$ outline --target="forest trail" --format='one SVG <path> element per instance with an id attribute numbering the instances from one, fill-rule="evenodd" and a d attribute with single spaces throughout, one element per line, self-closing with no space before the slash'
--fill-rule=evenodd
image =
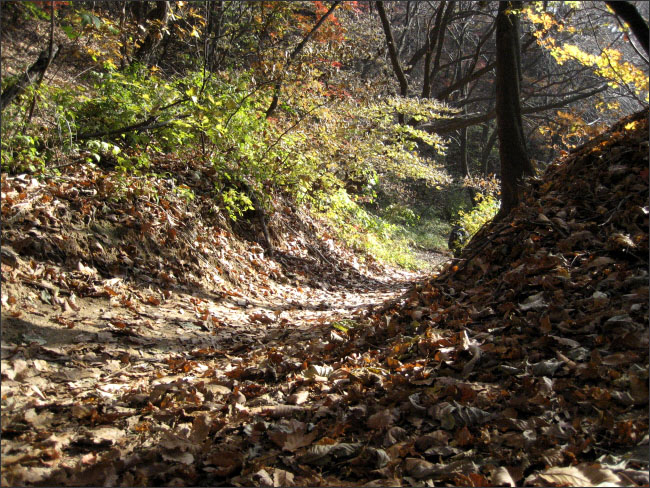
<path id="1" fill-rule="evenodd" d="M 170 199 L 165 206 L 142 199 L 101 200 L 102 177 L 89 168 L 50 182 L 3 175 L 2 322 L 2 481 L 3 485 L 106 486 L 281 486 L 414 485 L 425 480 L 457 486 L 568 484 L 585 485 L 647 486 L 648 406 L 648 183 L 647 114 L 640 113 L 619 121 L 612 129 L 555 164 L 528 191 L 535 205 L 518 207 L 508 221 L 486 225 L 467 246 L 460 261 L 448 262 L 426 276 L 382 267 L 368 259 L 365 263 L 327 237 L 327 230 L 293 212 L 277 211 L 273 229 L 294 229 L 276 241 L 275 258 L 270 260 L 256 243 L 245 241 L 200 215 L 208 198 L 190 204 Z"/>
<path id="2" fill-rule="evenodd" d="M 285 285 L 278 284 L 280 298 L 262 299 L 235 292 L 228 296 L 197 290 L 166 291 L 159 299 L 150 287 L 144 288 L 117 278 L 102 279 L 96 286 L 108 291 L 108 297 L 79 297 L 58 288 L 46 279 L 31 279 L 26 261 L 15 256 L 11 248 L 5 248 L 4 255 L 14 257 L 15 267 L 5 266 L 13 280 L 5 284 L 3 294 L 8 300 L 3 317 L 3 355 L 14 355 L 17 344 L 37 344 L 49 348 L 61 348 L 62 355 L 73 358 L 92 344 L 102 345 L 102 354 L 117 358 L 132 368 L 140 369 L 139 361 L 164 363 L 166 354 L 189 354 L 193 349 L 210 350 L 223 355 L 220 367 L 227 368 L 227 356 L 237 357 L 260 348 L 277 348 L 292 343 L 312 339 L 338 322 L 348 320 L 401 295 L 415 282 L 424 278 L 427 274 L 403 271 L 384 276 L 348 278 L 334 285 L 305 275 Z M 429 253 L 429 257 L 443 263 L 447 256 Z"/>
<path id="3" fill-rule="evenodd" d="M 649 486 L 649 273 L 648 64 L 619 18 L 597 3 L 554 2 L 511 8 L 497 2 L 329 2 L 324 2 L 2 2 L 2 20 L 1 323 L 1 393 L 0 486 Z M 524 182 L 518 206 L 509 209 L 510 175 L 530 157 L 542 172 Z M 446 245 L 456 223 L 473 236 L 454 260 Z M 524 132 L 528 154 L 509 158 L 508 143 Z M 513 128 L 504 132 L 504 111 L 516 115 Z M 502 74 L 509 59 L 519 84 Z M 646 6 L 638 1 L 638 16 L 648 18 Z"/>
<path id="4" fill-rule="evenodd" d="M 118 450 L 122 459 L 137 446 L 141 448 L 158 442 L 160 431 L 142 417 L 143 412 L 165 411 L 182 424 L 199 411 L 227 411 L 231 429 L 237 429 L 241 420 L 234 407 L 257 401 L 258 405 L 277 404 L 282 380 L 318 361 L 320 353 L 348 327 L 372 309 L 403 294 L 415 282 L 424 278 L 425 274 L 391 269 L 389 274 L 338 274 L 339 269 L 320 274 L 300 260 L 286 255 L 279 260 L 291 261 L 292 272 L 278 276 L 280 282 L 249 283 L 248 294 L 232 289 L 224 293 L 183 286 L 161 290 L 144 280 L 134 281 L 116 277 L 103 278 L 80 261 L 75 268 L 17 254 L 11 246 L 3 246 L 2 370 L 3 374 L 3 484 L 10 485 L 47 482 L 57 484 L 103 484 L 117 467 L 111 454 L 104 459 L 101 452 Z M 243 381 L 253 379 L 261 381 L 259 389 L 243 389 Z M 434 265 L 449 259 L 442 254 L 426 253 Z M 264 288 L 274 287 L 271 297 L 264 297 Z M 268 401 L 274 389 L 274 401 Z"/>

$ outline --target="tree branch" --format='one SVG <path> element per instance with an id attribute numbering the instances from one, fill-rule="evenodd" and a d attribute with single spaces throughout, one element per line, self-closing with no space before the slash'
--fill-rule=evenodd
<path id="1" fill-rule="evenodd" d="M 339 0 L 334 2 L 330 8 L 317 22 L 302 40 L 290 54 L 285 66 L 285 70 L 291 65 L 294 59 L 302 50 L 311 37 L 341 2 Z M 278 81 L 274 87 L 274 92 L 272 101 L 265 115 L 268 119 L 276 109 L 278 104 L 281 87 L 281 81 Z"/>
<path id="2" fill-rule="evenodd" d="M 192 115 L 189 113 L 185 113 L 164 121 L 158 122 L 160 115 L 152 116 L 141 122 L 124 127 L 112 130 L 94 132 L 77 135 L 74 139 L 78 141 L 86 140 L 101 137 L 115 136 L 131 132 L 139 132 L 147 130 L 151 130 L 165 127 L 178 120 L 188 118 Z"/>
<path id="3" fill-rule="evenodd" d="M 457 117 L 438 124 L 429 124 L 418 127 L 420 129 L 431 133 L 442 134 L 452 132 L 467 127 L 483 123 L 496 118 L 496 112 L 494 109 L 484 114 L 469 114 L 465 117 Z M 550 103 L 538 106 L 522 107 L 521 111 L 522 115 L 526 115 L 533 114 L 556 108 L 563 107 L 577 101 L 590 97 L 606 90 L 608 85 L 603 85 L 593 90 Z"/>
<path id="4" fill-rule="evenodd" d="M 408 82 L 399 61 L 390 24 L 387 17 L 383 1 L 376 1 L 377 10 L 381 21 L 385 36 L 390 59 L 393 67 L 394 72 L 398 80 L 400 87 L 400 94 L 403 96 L 407 96 L 408 90 Z"/>

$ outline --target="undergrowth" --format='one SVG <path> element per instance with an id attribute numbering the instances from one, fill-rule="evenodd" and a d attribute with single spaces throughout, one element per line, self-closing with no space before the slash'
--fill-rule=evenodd
<path id="1" fill-rule="evenodd" d="M 355 249 L 383 261 L 412 269 L 421 267 L 411 248 L 443 249 L 448 226 L 431 215 L 422 215 L 404 203 L 394 203 L 375 214 L 361 204 L 372 200 L 383 179 L 420 179 L 428 184 L 447 184 L 451 179 L 435 158 L 418 156 L 418 139 L 443 155 L 446 143 L 437 137 L 396 122 L 398 112 L 422 121 L 443 117 L 450 110 L 434 101 L 421 101 L 399 98 L 351 100 L 312 91 L 294 99 L 294 109 L 287 106 L 271 119 L 263 116 L 272 96 L 268 86 L 257 82 L 253 71 L 231 70 L 210 74 L 198 71 L 166 79 L 156 70 L 135 63 L 122 71 L 107 63 L 87 72 L 81 85 L 33 85 L 22 96 L 20 103 L 11 104 L 2 120 L 2 172 L 48 175 L 67 163 L 98 165 L 110 172 L 105 183 L 115 189 L 110 198 L 127 199 L 130 177 L 136 177 L 144 193 L 157 176 L 156 159 L 171 157 L 212 167 L 213 198 L 223 213 L 233 221 L 250 217 L 252 210 L 273 211 L 272 195 L 279 190 L 301 205 L 308 205 L 334 225 L 338 237 Z M 180 196 L 191 201 L 192 189 L 181 184 L 176 175 L 168 175 Z M 37 110 L 31 111 L 28 100 L 35 100 Z"/>
<path id="2" fill-rule="evenodd" d="M 358 251 L 369 254 L 380 260 L 409 269 L 418 269 L 424 266 L 417 259 L 412 250 L 412 242 L 406 235 L 404 225 L 395 224 L 379 216 L 372 214 L 356 202 L 343 188 L 328 196 L 323 195 L 319 202 L 322 207 L 316 209 L 316 213 L 325 218 L 333 224 L 337 237 Z"/>

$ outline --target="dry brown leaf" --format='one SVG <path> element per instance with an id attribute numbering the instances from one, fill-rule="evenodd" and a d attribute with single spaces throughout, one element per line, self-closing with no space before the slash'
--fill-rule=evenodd
<path id="1" fill-rule="evenodd" d="M 271 317 L 261 312 L 257 312 L 259 313 L 254 313 L 249 315 L 249 319 L 254 322 L 257 322 L 265 324 L 270 324 L 274 322 L 275 320 Z"/>
<path id="2" fill-rule="evenodd" d="M 515 487 L 516 484 L 509 472 L 507 468 L 503 467 L 498 467 L 492 474 L 492 486 L 502 486 Z"/>
<path id="3" fill-rule="evenodd" d="M 541 486 L 546 486 L 550 483 L 561 486 L 573 486 L 577 487 L 590 486 L 626 486 L 621 482 L 620 478 L 609 469 L 602 468 L 598 465 L 581 464 L 577 466 L 563 467 L 552 467 L 540 473 L 533 474 L 526 479 L 526 485 L 531 484 Z"/>
<path id="4" fill-rule="evenodd" d="M 287 400 L 289 404 L 296 405 L 300 405 L 306 402 L 309 397 L 309 391 L 305 390 L 301 390 L 289 396 Z"/>
<path id="5" fill-rule="evenodd" d="M 407 458 L 405 461 L 405 469 L 407 473 L 417 479 L 424 479 L 431 476 L 435 471 L 434 464 L 422 459 L 414 458 Z"/>
<path id="6" fill-rule="evenodd" d="M 316 437 L 317 433 L 313 431 L 307 434 L 297 433 L 286 434 L 286 439 L 283 445 L 282 444 L 282 449 L 288 451 L 293 452 L 300 448 L 308 446 L 312 444 Z"/>
<path id="7" fill-rule="evenodd" d="M 171 451 L 165 451 L 161 453 L 162 458 L 167 461 L 181 463 L 186 465 L 190 465 L 194 463 L 194 456 L 189 452 L 177 450 Z"/>
<path id="8" fill-rule="evenodd" d="M 390 409 L 384 409 L 370 416 L 367 421 L 367 426 L 372 429 L 379 430 L 385 429 L 392 425 L 394 420 L 394 416 Z"/>
<path id="9" fill-rule="evenodd" d="M 288 471 L 280 469 L 275 469 L 273 475 L 273 487 L 281 487 L 285 486 L 289 487 L 294 486 L 294 474 Z"/>

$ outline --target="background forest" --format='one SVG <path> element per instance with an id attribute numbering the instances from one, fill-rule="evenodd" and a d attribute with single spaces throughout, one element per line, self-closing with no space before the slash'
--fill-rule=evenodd
<path id="1" fill-rule="evenodd" d="M 168 184 L 190 201 L 195 191 L 159 166 L 161 159 L 178 159 L 201 180 L 207 176 L 213 188 L 215 207 L 232 222 L 259 221 L 266 235 L 261 244 L 272 250 L 266 220 L 273 220 L 280 196 L 331 222 L 338 238 L 375 257 L 408 267 L 421 266 L 411 249 L 445 250 L 451 225 L 460 224 L 470 235 L 495 214 L 499 204 L 499 166 L 495 105 L 495 2 L 134 2 L 3 2 L 3 35 L 19 41 L 4 48 L 3 60 L 2 170 L 9 173 L 54 174 L 64 166 L 87 163 L 115 169 L 107 179 L 113 198 L 126 198 L 133 192 L 154 194 L 156 185 Z M 532 2 L 521 10 L 522 111 L 529 153 L 539 172 L 558 155 L 578 146 L 623 115 L 648 106 L 647 59 L 626 25 L 602 2 Z M 28 84 L 24 74 L 41 51 L 41 71 L 33 70 Z M 19 104 L 9 101 L 19 91 Z M 643 1 L 637 7 L 647 16 Z"/>

